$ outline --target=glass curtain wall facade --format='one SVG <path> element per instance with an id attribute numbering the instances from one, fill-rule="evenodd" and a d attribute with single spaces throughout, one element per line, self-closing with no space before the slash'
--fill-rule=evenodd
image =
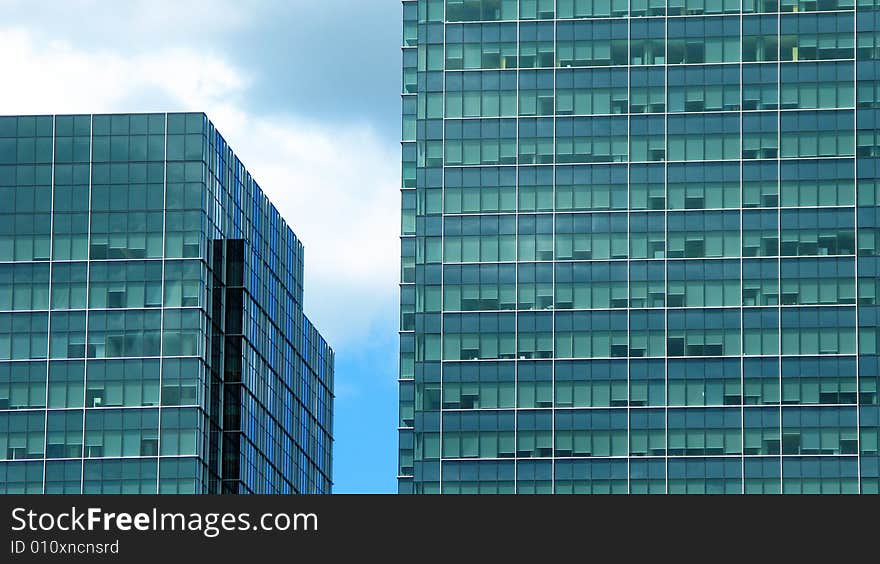
<path id="1" fill-rule="evenodd" d="M 333 352 L 303 314 L 303 247 L 204 113 L 183 114 L 77 115 L 0 117 L 0 493 L 330 493 L 331 486 Z"/>
<path id="2" fill-rule="evenodd" d="M 403 137 L 399 491 L 407 493 L 791 493 L 880 491 L 878 326 L 880 115 L 880 2 L 873 0 L 403 0 Z"/>

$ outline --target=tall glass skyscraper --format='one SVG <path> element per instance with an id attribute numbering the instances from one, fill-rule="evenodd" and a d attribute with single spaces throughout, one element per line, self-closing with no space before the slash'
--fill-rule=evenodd
<path id="1" fill-rule="evenodd" d="M 880 492 L 878 320 L 880 257 L 880 3 L 876 0 L 404 0 L 402 229 L 399 490 L 408 493 L 534 492 L 735 493 Z"/>
<path id="2" fill-rule="evenodd" d="M 206 116 L 193 114 L 85 115 L 0 117 L 0 493 L 330 493 L 331 487 L 333 352 L 303 314 L 303 246 Z"/>

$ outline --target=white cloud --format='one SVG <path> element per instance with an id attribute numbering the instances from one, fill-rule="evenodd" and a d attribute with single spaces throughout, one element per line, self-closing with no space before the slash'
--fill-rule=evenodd
<path id="1" fill-rule="evenodd" d="M 259 24 L 272 5 L 264 1 L 244 2 L 237 0 L 128 0 L 120 2 L 108 2 L 104 0 L 57 0 L 38 6 L 31 0 L 0 0 L 0 8 L 6 21 L 48 32 L 53 36 L 75 37 L 84 44 L 97 44 L 108 42 L 121 48 L 136 43 L 155 45 L 168 38 L 177 35 L 193 38 L 206 33 L 221 33 Z"/>
<path id="2" fill-rule="evenodd" d="M 170 46 L 158 50 L 125 56 L 109 50 L 83 51 L 64 41 L 48 41 L 27 31 L 14 29 L 0 29 L 0 56 L 4 62 L 6 83 L 0 91 L 0 103 L 4 113 L 36 112 L 59 113 L 71 112 L 150 111 L 167 109 L 169 104 L 178 109 L 195 109 L 205 105 L 221 107 L 235 103 L 249 83 L 247 76 L 215 56 L 198 53 L 186 48 Z"/>
<path id="3" fill-rule="evenodd" d="M 214 122 L 305 245 L 306 279 L 305 299 L 306 310 L 334 347 L 341 340 L 361 339 L 367 336 L 374 324 L 396 315 L 399 243 L 397 238 L 399 227 L 398 155 L 390 148 L 384 146 L 374 132 L 363 126 L 342 127 L 321 125 L 314 122 L 284 118 L 277 120 L 250 120 L 247 114 L 231 110 L 217 112 Z"/>
<path id="4" fill-rule="evenodd" d="M 0 60 L 4 61 L 5 84 L 0 90 L 0 107 L 4 114 L 33 113 L 79 113 L 163 111 L 205 111 L 306 246 L 306 312 L 335 347 L 365 338 L 373 325 L 394 317 L 396 313 L 399 209 L 398 174 L 400 161 L 396 146 L 386 146 L 374 131 L 364 125 L 326 125 L 313 118 L 295 117 L 296 107 L 287 115 L 265 116 L 248 108 L 246 96 L 251 82 L 246 72 L 213 53 L 173 45 L 124 53 L 108 49 L 84 49 L 68 42 L 52 41 L 21 28 L 0 28 Z"/>

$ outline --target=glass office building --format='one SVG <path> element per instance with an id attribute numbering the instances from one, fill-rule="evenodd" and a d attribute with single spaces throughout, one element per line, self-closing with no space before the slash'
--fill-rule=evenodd
<path id="1" fill-rule="evenodd" d="M 743 493 L 880 492 L 878 327 L 880 256 L 880 3 L 876 0 L 403 0 L 403 132 L 399 491 L 409 493 Z"/>
<path id="2" fill-rule="evenodd" d="M 331 484 L 333 352 L 303 314 L 303 246 L 206 116 L 193 114 L 87 115 L 0 117 L 0 493 L 330 493 Z"/>

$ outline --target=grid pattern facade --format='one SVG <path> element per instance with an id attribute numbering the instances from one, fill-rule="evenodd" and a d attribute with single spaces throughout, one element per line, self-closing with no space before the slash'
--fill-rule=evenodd
<path id="1" fill-rule="evenodd" d="M 333 352 L 303 314 L 303 247 L 204 113 L 29 116 L 0 117 L 0 493 L 331 493 Z"/>
<path id="2" fill-rule="evenodd" d="M 410 493 L 880 493 L 878 322 L 880 107 L 880 1 L 865 0 L 404 0 L 399 492 Z"/>

